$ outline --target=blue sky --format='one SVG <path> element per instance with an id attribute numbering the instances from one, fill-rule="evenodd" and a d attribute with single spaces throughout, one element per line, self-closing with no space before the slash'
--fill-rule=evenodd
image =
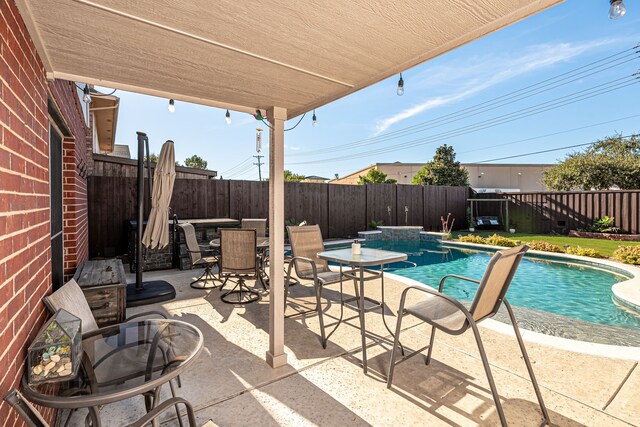
<path id="1" fill-rule="evenodd" d="M 560 5 L 404 72 L 405 95 L 396 96 L 397 75 L 317 110 L 318 126 L 312 127 L 310 113 L 297 128 L 285 133 L 285 168 L 302 175 L 341 176 L 376 162 L 428 162 L 437 147 L 445 143 L 453 146 L 461 162 L 478 162 L 590 142 L 615 133 L 627 134 L 640 132 L 640 79 L 629 77 L 640 70 L 640 55 L 629 49 L 640 43 L 640 0 L 626 0 L 628 14 L 616 22 L 608 19 L 608 0 L 569 0 Z M 224 120 L 224 110 L 176 101 L 176 113 L 168 113 L 166 99 L 116 91 L 121 98 L 116 143 L 130 145 L 132 154 L 136 155 L 136 130 L 149 134 L 152 151 L 158 153 L 165 139 L 174 139 L 177 161 L 196 153 L 207 160 L 209 169 L 215 170 L 226 179 L 258 179 L 255 163 L 255 127 L 262 125 L 248 114 L 232 112 L 232 124 L 228 127 Z M 572 149 L 496 161 L 492 163 L 553 163 Z M 264 125 L 262 154 L 268 155 L 268 134 Z M 268 160 L 265 156 L 263 170 L 263 177 L 268 175 Z M 290 128 L 300 119 L 295 117 L 285 125 Z"/>

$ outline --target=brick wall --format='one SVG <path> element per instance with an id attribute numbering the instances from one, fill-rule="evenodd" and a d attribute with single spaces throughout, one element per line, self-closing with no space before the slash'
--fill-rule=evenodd
<path id="1" fill-rule="evenodd" d="M 69 82 L 47 82 L 42 64 L 13 0 L 0 0 L 0 398 L 10 389 L 17 386 L 23 373 L 26 348 L 48 315 L 40 298 L 51 291 L 51 263 L 48 158 L 49 146 L 47 102 L 50 91 L 75 139 L 64 140 L 64 176 L 65 230 L 69 241 L 79 241 L 77 245 L 65 246 L 69 270 L 80 260 L 87 257 L 86 181 L 78 174 L 86 157 L 84 129 L 78 126 L 78 105 L 72 99 L 73 91 Z M 16 413 L 3 401 L 0 405 L 0 421 L 6 425 L 21 425 Z M 51 410 L 45 410 L 44 415 L 52 422 L 56 414 Z"/>
<path id="2" fill-rule="evenodd" d="M 88 228 L 87 205 L 87 137 L 88 132 L 85 127 L 79 99 L 76 94 L 75 83 L 66 81 L 56 80 L 49 83 L 50 92 L 53 100 L 74 137 L 64 137 L 63 142 L 63 227 L 65 280 L 71 278 L 78 264 L 88 258 Z"/>

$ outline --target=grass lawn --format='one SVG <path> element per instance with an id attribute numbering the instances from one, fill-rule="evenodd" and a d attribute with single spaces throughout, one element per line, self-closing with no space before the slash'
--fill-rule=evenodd
<path id="1" fill-rule="evenodd" d="M 524 243 L 536 240 L 555 244 L 564 247 L 564 245 L 587 247 L 595 249 L 607 257 L 611 257 L 615 249 L 621 245 L 640 245 L 640 242 L 632 242 L 616 241 L 600 239 L 582 238 L 554 235 L 525 234 L 519 233 L 512 234 L 503 232 L 485 231 L 471 233 L 465 232 L 454 232 L 452 234 L 452 238 L 456 239 L 458 235 L 463 235 L 472 234 L 487 237 L 493 234 L 498 234 L 514 240 L 519 240 Z"/>

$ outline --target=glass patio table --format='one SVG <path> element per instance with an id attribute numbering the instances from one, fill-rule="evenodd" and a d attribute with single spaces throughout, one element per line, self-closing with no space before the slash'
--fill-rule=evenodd
<path id="1" fill-rule="evenodd" d="M 362 358 L 363 370 L 366 375 L 367 371 L 366 338 L 365 316 L 365 312 L 374 309 L 381 308 L 383 324 L 393 337 L 393 333 L 386 323 L 384 312 L 384 265 L 405 260 L 408 258 L 407 254 L 398 252 L 367 248 L 362 248 L 360 254 L 353 254 L 352 248 L 338 250 L 324 251 L 317 254 L 319 258 L 340 264 L 341 272 L 343 276 L 354 280 L 354 283 L 359 283 L 359 291 L 356 286 L 356 298 L 358 305 L 362 344 Z M 376 301 L 370 298 L 364 297 L 364 282 L 380 278 L 381 282 L 381 301 Z M 375 306 L 370 308 L 365 308 L 365 299 L 375 304 Z M 350 270 L 342 271 L 342 265 L 347 265 L 352 266 Z M 379 266 L 380 270 L 373 270 L 365 267 L 372 267 Z"/>
<path id="2" fill-rule="evenodd" d="M 119 324 L 102 328 L 84 335 L 82 342 L 84 352 L 78 373 L 74 378 L 53 383 L 29 385 L 26 372 L 22 382 L 23 393 L 33 402 L 50 408 L 89 408 L 88 418 L 94 427 L 101 427 L 100 406 L 144 394 L 147 412 L 159 405 L 161 386 L 179 375 L 196 359 L 203 347 L 203 336 L 199 329 L 183 321 L 160 319 L 148 319 Z M 173 384 L 169 384 L 174 392 Z"/>

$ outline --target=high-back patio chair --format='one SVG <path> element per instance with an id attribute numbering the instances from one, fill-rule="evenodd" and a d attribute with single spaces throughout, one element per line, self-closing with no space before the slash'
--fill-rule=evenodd
<path id="1" fill-rule="evenodd" d="M 243 218 L 241 221 L 241 229 L 255 229 L 257 237 L 266 237 L 267 233 L 267 219 L 253 218 Z"/>
<path id="2" fill-rule="evenodd" d="M 221 229 L 220 236 L 220 275 L 226 282 L 232 278 L 236 278 L 236 284 L 232 289 L 225 292 L 221 297 L 223 302 L 235 304 L 240 304 L 254 302 L 260 299 L 260 294 L 246 285 L 246 279 L 259 279 L 257 250 L 255 229 Z"/>
<path id="3" fill-rule="evenodd" d="M 30 402 L 16 389 L 12 389 L 4 396 L 4 400 L 17 411 L 27 426 L 32 427 L 49 427 L 49 425 L 40 412 L 36 409 L 34 405 Z M 140 419 L 128 426 L 131 427 L 141 427 L 150 423 L 163 413 L 170 408 L 175 407 L 179 415 L 179 409 L 178 405 L 182 404 L 185 406 L 190 427 L 197 427 L 195 414 L 190 403 L 184 399 L 179 397 L 174 397 L 163 402 L 148 412 Z"/>
<path id="4" fill-rule="evenodd" d="M 212 249 L 200 246 L 197 241 L 194 226 L 190 223 L 181 223 L 177 225 L 182 229 L 184 234 L 186 247 L 193 267 L 204 267 L 204 271 L 200 277 L 190 283 L 190 287 L 198 289 L 208 289 L 216 286 L 215 281 L 220 279 L 215 277 L 212 271 L 212 266 L 219 264 L 219 257 L 216 251 Z"/>
<path id="5" fill-rule="evenodd" d="M 317 257 L 318 253 L 324 251 L 324 245 L 321 231 L 318 225 L 304 225 L 300 226 L 288 226 L 287 229 L 293 255 L 290 260 L 285 281 L 285 295 L 288 296 L 290 283 L 293 282 L 291 275 L 292 268 L 294 268 L 298 279 L 311 280 L 314 287 L 316 302 L 315 309 L 296 312 L 294 316 L 316 311 L 318 314 L 321 333 L 321 342 L 324 349 L 328 339 L 335 329 L 326 337 L 325 332 L 322 306 L 321 304 L 322 290 L 325 285 L 336 283 L 340 283 L 340 295 L 342 295 L 342 276 L 340 272 L 332 271 L 329 267 L 327 261 Z"/>
<path id="6" fill-rule="evenodd" d="M 472 328 L 502 426 L 507 425 L 505 416 L 477 326 L 478 323 L 495 315 L 502 304 L 506 307 L 544 418 L 544 422 L 549 423 L 549 416 L 546 408 L 512 309 L 505 296 L 522 258 L 529 247 L 526 245 L 499 251 L 492 257 L 480 281 L 453 274 L 446 275 L 441 279 L 438 290 L 415 286 L 408 287 L 402 292 L 394 341 L 389 367 L 387 387 L 391 387 L 396 363 L 396 352 L 400 337 L 402 320 L 405 315 L 410 314 L 432 326 L 426 364 L 430 364 L 436 329 L 452 335 L 459 335 Z M 469 309 L 456 299 L 442 293 L 447 278 L 455 278 L 479 284 L 478 289 Z M 405 307 L 407 293 L 414 290 L 431 295 L 425 299 L 413 305 Z M 423 348 L 405 357 L 403 361 L 423 350 Z"/>

